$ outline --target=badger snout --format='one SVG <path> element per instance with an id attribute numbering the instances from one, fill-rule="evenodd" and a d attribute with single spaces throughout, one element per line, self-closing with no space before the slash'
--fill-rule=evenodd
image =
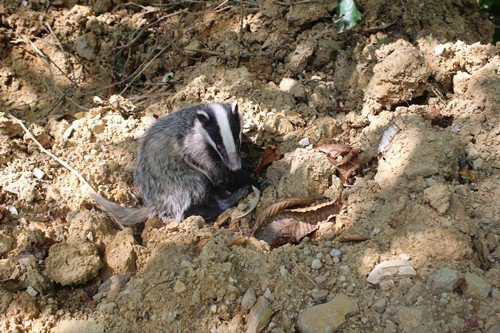
<path id="1" fill-rule="evenodd" d="M 230 154 L 232 155 L 228 156 L 228 166 L 231 171 L 236 171 L 241 169 L 241 157 L 237 154 Z"/>

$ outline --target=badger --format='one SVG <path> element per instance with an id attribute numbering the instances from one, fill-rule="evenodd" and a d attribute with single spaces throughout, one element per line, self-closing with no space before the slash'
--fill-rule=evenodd
<path id="1" fill-rule="evenodd" d="M 215 103 L 194 105 L 177 111 L 157 119 L 140 140 L 134 175 L 134 180 L 144 199 L 143 207 L 136 208 L 126 208 L 107 200 L 96 193 L 92 194 L 93 199 L 101 206 L 121 225 L 128 226 L 139 224 L 154 216 L 166 220 L 180 221 L 187 216 L 199 215 L 212 222 L 222 212 L 232 206 L 251 191 L 252 185 L 257 186 L 256 181 L 251 177 L 250 166 L 245 163 L 243 167 L 240 153 L 242 129 L 242 122 L 238 110 L 238 104 L 236 100 L 232 105 Z"/>

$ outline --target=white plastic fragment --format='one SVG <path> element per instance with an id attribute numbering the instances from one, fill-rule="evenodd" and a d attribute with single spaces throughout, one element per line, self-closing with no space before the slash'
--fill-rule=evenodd
<path id="1" fill-rule="evenodd" d="M 392 140 L 399 131 L 400 129 L 395 125 L 391 125 L 384 133 L 381 141 L 378 148 L 378 152 L 381 153 L 385 153 L 388 149 Z"/>
<path id="2" fill-rule="evenodd" d="M 410 276 L 415 276 L 416 272 L 409 262 L 405 260 L 388 260 L 380 263 L 375 266 L 368 276 L 367 281 L 372 284 L 379 284 L 383 278 L 389 276 L 393 275 Z"/>

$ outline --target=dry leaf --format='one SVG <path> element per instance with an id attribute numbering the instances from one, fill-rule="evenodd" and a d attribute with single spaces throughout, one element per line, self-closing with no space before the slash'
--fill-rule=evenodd
<path id="1" fill-rule="evenodd" d="M 244 244 L 246 240 L 246 239 L 244 236 L 240 235 L 235 237 L 225 245 L 228 248 L 232 248 L 230 247 L 237 245 L 235 246 L 240 246 Z"/>
<path id="2" fill-rule="evenodd" d="M 272 249 L 288 243 L 294 244 L 300 242 L 301 239 L 319 228 L 319 226 L 302 222 L 294 219 L 286 218 L 288 219 L 283 219 L 274 221 L 269 225 L 265 227 L 259 232 L 258 239 L 263 240 L 270 244 Z"/>
<path id="3" fill-rule="evenodd" d="M 369 237 L 365 231 L 364 230 L 360 230 L 356 228 L 350 228 L 340 235 L 336 240 L 339 242 L 357 242 L 364 241 L 369 239 Z"/>
<path id="4" fill-rule="evenodd" d="M 287 199 L 271 205 L 268 207 L 256 218 L 254 227 L 250 230 L 251 234 L 255 232 L 263 221 L 277 214 L 284 209 L 294 207 L 308 205 L 315 201 L 315 199 L 296 199 L 290 198 L 292 199 Z"/>
<path id="5" fill-rule="evenodd" d="M 214 226 L 219 228 L 225 224 L 231 219 L 232 214 L 235 209 L 234 208 L 230 208 L 223 212 L 219 215 L 214 223 Z"/>
<path id="6" fill-rule="evenodd" d="M 253 173 L 255 174 L 259 174 L 264 167 L 279 159 L 280 155 L 278 150 L 276 146 L 268 146 L 270 147 L 266 147 L 259 162 L 257 166 L 254 170 Z"/>
<path id="7" fill-rule="evenodd" d="M 260 200 L 261 193 L 260 190 L 253 186 L 252 187 L 252 188 L 254 192 L 254 197 L 249 203 L 249 209 L 242 214 L 236 217 L 236 219 L 240 219 L 245 217 L 249 215 L 256 207 L 258 204 Z"/>
<path id="8" fill-rule="evenodd" d="M 349 154 L 342 159 L 337 165 L 334 164 L 339 174 L 339 177 L 343 184 L 347 184 L 350 177 L 360 166 L 362 164 L 358 160 L 358 150 L 352 150 Z"/>
<path id="9" fill-rule="evenodd" d="M 323 208 L 333 205 L 337 203 L 337 200 L 332 200 L 326 202 L 320 203 L 316 205 L 302 208 L 288 209 L 287 212 L 300 213 L 306 213 L 316 211 Z M 340 209 L 340 204 L 339 207 Z"/>
<path id="10" fill-rule="evenodd" d="M 352 147 L 342 144 L 321 144 L 319 145 L 314 145 L 313 148 L 321 152 L 326 154 L 330 157 L 334 159 L 339 156 L 343 154 L 348 153 L 352 150 Z"/>

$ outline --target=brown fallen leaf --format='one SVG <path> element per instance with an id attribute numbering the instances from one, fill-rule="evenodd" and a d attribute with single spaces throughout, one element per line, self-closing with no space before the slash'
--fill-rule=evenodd
<path id="1" fill-rule="evenodd" d="M 234 208 L 230 208 L 220 214 L 217 218 L 214 223 L 214 226 L 219 228 L 228 223 L 231 218 Z"/>
<path id="2" fill-rule="evenodd" d="M 291 198 L 276 203 L 271 205 L 265 209 L 262 213 L 257 216 L 254 227 L 250 231 L 251 236 L 257 230 L 262 222 L 267 219 L 277 214 L 284 209 L 289 208 L 300 206 L 309 205 L 317 199 L 297 199 Z"/>
<path id="3" fill-rule="evenodd" d="M 453 116 L 448 116 L 441 114 L 440 108 L 432 107 L 427 112 L 423 117 L 427 119 L 431 120 L 431 124 L 434 125 L 444 128 L 451 126 L 453 122 L 454 118 Z"/>
<path id="4" fill-rule="evenodd" d="M 352 149 L 352 147 L 342 144 L 321 144 L 319 145 L 314 145 L 313 148 L 321 152 L 326 154 L 330 157 L 334 159 L 339 156 L 343 154 L 349 153 Z"/>
<path id="5" fill-rule="evenodd" d="M 319 228 L 319 226 L 302 222 L 291 218 L 283 219 L 274 221 L 259 232 L 258 239 L 265 241 L 271 245 L 271 249 L 290 243 L 294 244 L 300 242 L 301 239 Z"/>
<path id="6" fill-rule="evenodd" d="M 340 235 L 336 240 L 339 242 L 357 242 L 364 241 L 369 239 L 369 237 L 365 231 L 357 228 L 350 228 Z"/>
<path id="7" fill-rule="evenodd" d="M 270 146 L 265 148 L 261 158 L 258 164 L 255 169 L 254 168 L 253 174 L 259 174 L 263 168 L 270 164 L 274 161 L 279 160 L 280 156 L 279 152 L 276 146 Z"/>
<path id="8" fill-rule="evenodd" d="M 323 208 L 330 206 L 331 206 L 338 203 L 337 200 L 332 200 L 326 202 L 320 203 L 316 205 L 300 208 L 288 209 L 287 208 L 287 212 L 300 213 L 306 213 L 316 211 Z"/>
<path id="9" fill-rule="evenodd" d="M 361 164 L 358 159 L 358 155 L 359 151 L 357 150 L 353 150 L 339 162 L 335 166 L 335 162 L 331 160 L 338 172 L 340 180 L 345 184 L 349 184 L 349 179 L 354 172 L 361 166 Z"/>
<path id="10" fill-rule="evenodd" d="M 224 246 L 228 247 L 226 248 L 230 248 L 234 246 L 239 246 L 243 245 L 246 241 L 246 240 L 245 236 L 239 235 L 240 236 L 236 236 Z"/>

